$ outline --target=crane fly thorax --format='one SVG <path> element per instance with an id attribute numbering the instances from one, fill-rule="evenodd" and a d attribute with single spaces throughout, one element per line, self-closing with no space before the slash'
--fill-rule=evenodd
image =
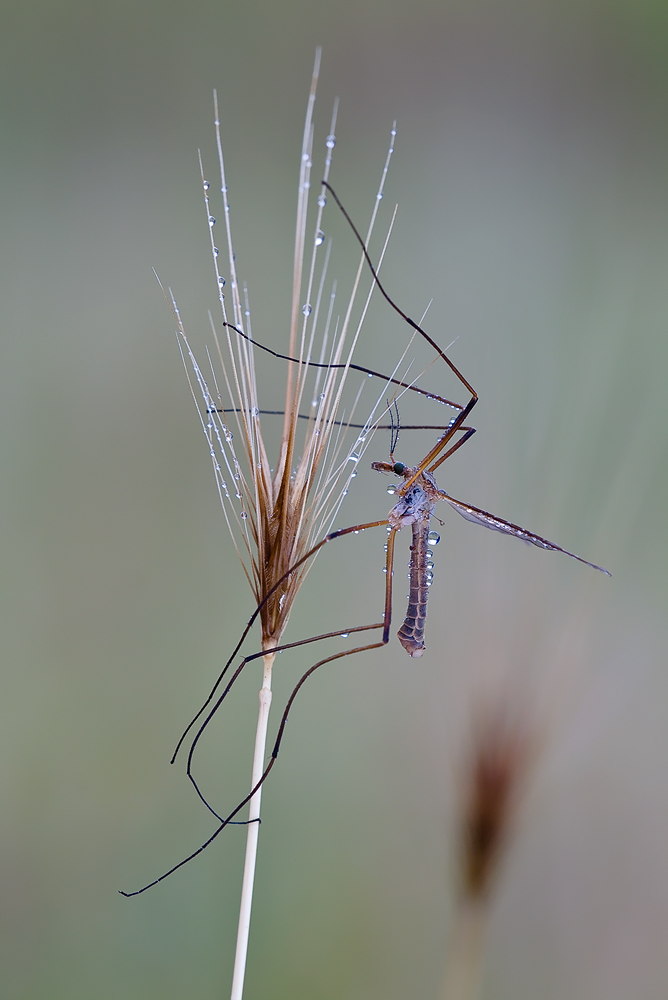
<path id="1" fill-rule="evenodd" d="M 400 498 L 388 514 L 389 525 L 396 530 L 418 522 L 428 523 L 433 513 L 435 504 L 440 497 L 440 493 L 432 474 L 425 470 L 419 474 L 407 488 L 399 487 Z M 417 469 L 403 466 L 402 476 L 407 484 L 415 475 Z"/>

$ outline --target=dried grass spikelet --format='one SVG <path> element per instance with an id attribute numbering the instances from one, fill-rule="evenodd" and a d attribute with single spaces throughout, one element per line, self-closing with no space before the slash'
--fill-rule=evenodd
<path id="1" fill-rule="evenodd" d="M 242 304 L 233 249 L 227 188 L 216 97 L 216 128 L 229 265 L 232 317 L 223 291 L 227 286 L 219 268 L 207 183 L 202 175 L 223 324 L 222 335 L 211 320 L 222 374 L 222 386 L 211 364 L 212 389 L 191 351 L 176 303 L 171 299 L 184 353 L 192 369 L 191 387 L 209 443 L 220 498 L 232 539 L 260 611 L 263 650 L 276 647 L 286 626 L 294 600 L 312 563 L 305 564 L 274 588 L 289 569 L 329 530 L 385 406 L 381 396 L 374 400 L 368 417 L 351 439 L 349 431 L 361 391 L 345 411 L 341 407 L 350 364 L 374 287 L 371 278 L 361 307 L 354 312 L 365 268 L 363 256 L 340 317 L 334 315 L 336 281 L 328 297 L 325 288 L 331 245 L 325 245 L 321 225 L 326 200 L 323 189 L 318 200 L 312 240 L 307 239 L 307 212 L 312 164 L 313 130 L 312 116 L 321 54 L 317 52 L 304 130 L 299 179 L 289 343 L 283 348 L 289 357 L 340 367 L 314 368 L 305 363 L 273 362 L 287 367 L 283 428 L 275 472 L 271 470 L 262 433 L 262 414 L 257 388 L 248 292 L 244 287 Z M 324 161 L 323 178 L 329 177 L 334 144 L 335 106 Z M 390 145 L 367 236 L 371 236 L 392 152 Z M 300 408 L 308 410 L 309 420 L 300 419 Z"/>

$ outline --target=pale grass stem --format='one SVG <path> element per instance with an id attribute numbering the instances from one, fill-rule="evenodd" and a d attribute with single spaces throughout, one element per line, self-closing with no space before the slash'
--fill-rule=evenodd
<path id="1" fill-rule="evenodd" d="M 357 393 L 343 395 L 349 369 L 374 288 L 373 279 L 357 307 L 366 262 L 362 254 L 341 318 L 335 319 L 336 282 L 332 284 L 328 307 L 325 288 L 331 245 L 323 246 L 322 220 L 326 199 L 325 189 L 320 187 L 312 242 L 306 234 L 314 132 L 313 113 L 321 54 L 317 49 L 302 141 L 297 207 L 290 330 L 288 355 L 303 363 L 288 363 L 283 428 L 275 470 L 271 470 L 263 438 L 252 342 L 239 336 L 239 330 L 252 341 L 249 300 L 245 289 L 242 309 L 231 231 L 217 96 L 215 100 L 215 118 L 233 319 L 228 323 L 226 282 L 220 272 L 207 181 L 202 178 L 222 320 L 224 346 L 217 323 L 211 320 L 222 376 L 221 388 L 209 357 L 211 388 L 191 351 L 175 298 L 168 293 L 186 370 L 209 447 L 219 495 L 230 534 L 260 612 L 261 641 L 265 656 L 250 789 L 256 788 L 264 770 L 274 654 L 288 621 L 293 602 L 313 563 L 308 560 L 291 574 L 287 572 L 330 530 L 379 421 L 387 411 L 385 383 L 361 429 L 350 433 L 366 377 Z M 261 786 L 249 801 L 247 840 L 231 1000 L 242 1000 L 259 832 Z M 366 238 L 370 240 L 382 195 L 396 132 L 394 128 Z M 321 177 L 328 179 L 331 166 L 337 108 L 335 103 Z M 332 367 L 311 369 L 316 335 L 320 338 L 319 361 Z M 237 446 L 225 417 L 230 411 L 241 446 Z M 307 408 L 309 420 L 299 420 L 300 410 Z M 379 261 L 383 258 L 391 230 L 390 225 Z"/>

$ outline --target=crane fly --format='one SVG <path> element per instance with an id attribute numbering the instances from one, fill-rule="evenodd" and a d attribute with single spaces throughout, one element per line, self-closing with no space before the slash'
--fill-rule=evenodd
<path id="1" fill-rule="evenodd" d="M 392 616 L 392 583 L 396 534 L 403 527 L 411 527 L 412 539 L 409 569 L 410 586 L 406 616 L 397 634 L 401 644 L 411 657 L 423 656 L 428 594 L 431 583 L 431 545 L 438 543 L 439 535 L 429 529 L 437 502 L 443 501 L 467 520 L 546 550 L 560 552 L 608 576 L 609 571 L 520 526 L 451 496 L 437 486 L 434 472 L 476 432 L 466 421 L 479 398 L 475 390 L 438 344 L 394 302 L 381 283 L 364 241 L 332 187 L 324 180 L 321 188 L 330 192 L 359 243 L 377 289 L 395 312 L 431 346 L 469 394 L 469 401 L 462 405 L 416 385 L 356 364 L 323 364 L 278 353 L 258 342 L 232 324 L 224 324 L 259 349 L 291 363 L 325 369 L 346 368 L 377 378 L 406 392 L 411 391 L 449 406 L 457 412 L 447 425 L 404 425 L 403 430 L 439 430 L 443 432 L 428 453 L 413 467 L 394 460 L 394 452 L 399 436 L 398 415 L 389 425 L 375 424 L 376 429 L 389 429 L 391 433 L 389 461 L 370 463 L 373 470 L 399 477 L 403 482 L 387 492 L 398 494 L 398 499 L 385 519 L 358 524 L 330 532 L 291 566 L 267 593 L 250 617 L 237 644 L 215 682 L 208 697 L 180 737 L 172 758 L 172 764 L 188 739 L 186 772 L 200 799 L 220 823 L 213 834 L 193 852 L 153 881 L 133 892 L 121 892 L 125 897 L 138 895 L 162 881 L 204 851 L 228 825 L 239 825 L 238 814 L 260 788 L 275 765 L 293 704 L 304 683 L 322 666 L 352 655 L 385 646 L 389 642 Z M 194 754 L 201 738 L 247 664 L 265 656 L 266 649 L 244 656 L 223 688 L 223 681 L 264 606 L 287 579 L 331 541 L 366 530 L 383 526 L 387 528 L 384 611 L 380 622 L 344 628 L 274 647 L 273 653 L 296 648 L 322 640 L 381 630 L 380 640 L 337 652 L 318 661 L 305 672 L 294 687 L 286 703 L 268 763 L 256 784 L 229 814 L 223 816 L 207 801 L 192 772 Z M 343 421 L 348 429 L 363 426 Z M 284 411 L 259 411 L 263 413 L 278 415 Z M 386 409 L 391 413 L 397 397 Z"/>

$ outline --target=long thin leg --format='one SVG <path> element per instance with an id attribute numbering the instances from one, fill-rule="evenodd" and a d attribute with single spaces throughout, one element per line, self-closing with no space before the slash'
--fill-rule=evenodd
<path id="1" fill-rule="evenodd" d="M 234 818 L 253 797 L 265 781 L 275 764 L 284 735 L 288 717 L 297 695 L 308 678 L 323 665 L 344 657 L 382 647 L 388 642 L 391 623 L 394 538 L 396 533 L 393 528 L 388 534 L 388 543 L 386 561 L 385 605 L 382 641 L 336 653 L 319 661 L 306 671 L 295 686 L 285 707 L 269 762 L 258 782 L 203 844 L 188 856 L 159 877 L 138 890 L 132 892 L 118 891 L 125 897 L 137 896 L 161 882 L 200 854 L 218 837 L 225 827 L 231 824 Z"/>
<path id="2" fill-rule="evenodd" d="M 436 459 L 456 432 L 463 429 L 464 422 L 478 400 L 478 396 L 474 389 L 459 370 L 429 335 L 397 305 L 386 291 L 379 279 L 363 239 L 331 185 L 323 180 L 322 184 L 331 194 L 347 221 L 362 249 L 364 256 L 379 290 L 391 307 L 432 346 L 471 395 L 471 398 L 466 406 L 460 407 L 460 411 L 450 424 L 441 438 L 417 467 L 413 476 L 401 486 L 401 492 L 405 493 L 422 472 Z M 462 444 L 472 435 L 468 432 L 460 443 Z"/>
<path id="3" fill-rule="evenodd" d="M 267 593 L 262 601 L 256 608 L 250 618 L 237 644 L 214 684 L 209 695 L 199 710 L 185 729 L 178 742 L 170 762 L 173 763 L 188 733 L 213 699 L 217 690 L 263 607 L 273 594 L 290 575 L 324 546 L 327 542 L 354 532 L 388 524 L 387 519 L 343 528 L 330 533 L 304 555 L 291 567 L 282 576 Z"/>
<path id="4" fill-rule="evenodd" d="M 193 737 L 188 753 L 186 773 L 193 785 L 200 799 L 213 815 L 222 821 L 223 817 L 219 815 L 204 796 L 192 773 L 192 760 L 197 745 L 206 728 L 226 698 L 233 685 L 247 664 L 266 655 L 266 649 L 246 657 L 242 660 L 223 691 Z M 332 632 L 285 644 L 272 648 L 271 653 L 278 653 L 320 640 L 339 636 L 344 632 L 348 634 L 384 628 L 384 621 L 368 625 L 336 630 Z"/>
<path id="5" fill-rule="evenodd" d="M 321 363 L 306 359 L 294 358 L 277 352 L 257 341 L 232 324 L 227 322 L 223 325 L 234 331 L 240 336 L 256 347 L 279 359 L 315 368 L 320 368 L 328 370 L 349 369 L 382 379 L 387 382 L 404 388 L 440 402 L 458 410 L 463 410 L 462 405 L 449 400 L 433 392 L 388 376 L 369 368 L 352 363 Z M 420 328 L 414 324 L 417 330 L 427 336 Z M 279 411 L 275 411 L 275 415 L 279 415 Z M 435 346 L 434 342 L 427 338 Z"/>
<path id="6" fill-rule="evenodd" d="M 192 739 L 188 753 L 186 772 L 202 802 L 218 819 L 222 819 L 203 795 L 192 773 L 192 762 L 196 747 L 203 733 L 227 696 L 231 688 L 248 662 L 259 658 L 266 654 L 265 650 L 244 658 L 239 665 L 225 688 Z M 394 553 L 396 530 L 391 529 L 388 535 L 386 561 L 385 569 L 386 573 L 385 604 L 382 622 L 345 629 L 347 633 L 359 632 L 383 628 L 382 646 L 389 641 L 391 617 L 392 584 Z M 279 652 L 285 649 L 293 648 L 323 639 L 340 636 L 343 630 L 332 632 L 276 647 L 274 651 Z"/>

